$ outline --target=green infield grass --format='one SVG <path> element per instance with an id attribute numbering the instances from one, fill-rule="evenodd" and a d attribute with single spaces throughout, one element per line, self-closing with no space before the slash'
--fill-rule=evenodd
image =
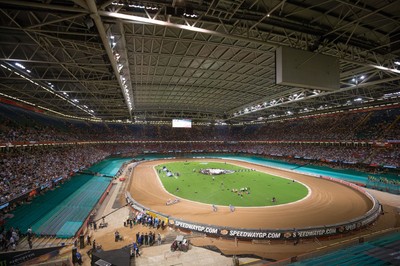
<path id="1" fill-rule="evenodd" d="M 249 206 L 269 206 L 283 204 L 293 202 L 304 198 L 308 193 L 308 189 L 303 185 L 295 181 L 271 175 L 250 169 L 226 163 L 208 162 L 175 162 L 171 163 L 167 163 L 156 166 L 157 173 L 164 187 L 168 192 L 181 198 L 199 202 L 218 205 Z M 230 170 L 234 173 L 216 174 L 206 174 L 200 173 L 200 169 L 213 169 Z M 276 201 L 272 202 L 274 196 Z M 169 170 L 170 174 L 167 174 Z"/>

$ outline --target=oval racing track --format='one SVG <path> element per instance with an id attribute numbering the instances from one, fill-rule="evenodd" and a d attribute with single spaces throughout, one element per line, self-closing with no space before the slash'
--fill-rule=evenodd
<path id="1" fill-rule="evenodd" d="M 349 187 L 335 182 L 295 173 L 253 164 L 241 161 L 222 159 L 208 159 L 173 159 L 148 161 L 140 163 L 134 169 L 131 182 L 128 190 L 137 202 L 148 208 L 178 219 L 206 224 L 240 228 L 267 228 L 271 229 L 300 228 L 333 224 L 350 220 L 362 216 L 374 205 L 367 196 Z M 217 212 L 213 212 L 211 205 L 182 199 L 177 204 L 166 206 L 167 200 L 177 197 L 169 194 L 162 186 L 154 167 L 165 162 L 186 161 L 226 162 L 244 167 L 251 168 L 261 172 L 296 180 L 308 186 L 312 193 L 302 200 L 290 204 L 267 207 L 237 207 L 235 211 L 231 213 L 228 206 L 219 206 Z"/>

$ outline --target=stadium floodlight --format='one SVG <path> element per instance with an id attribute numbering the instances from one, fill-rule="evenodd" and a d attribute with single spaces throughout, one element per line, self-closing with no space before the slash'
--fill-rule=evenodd
<path id="1" fill-rule="evenodd" d="M 19 63 L 16 63 L 14 64 L 20 68 L 25 69 L 25 65 L 24 67 L 23 65 Z"/>
<path id="2" fill-rule="evenodd" d="M 127 22 L 136 23 L 140 22 L 141 23 L 145 23 L 163 26 L 165 26 L 177 28 L 191 31 L 203 33 L 215 35 L 216 34 L 220 35 L 215 31 L 210 30 L 197 27 L 190 25 L 184 25 L 176 24 L 169 22 L 143 17 L 125 14 L 115 12 L 99 11 L 98 10 L 99 15 L 111 17 L 124 20 Z"/>
<path id="3" fill-rule="evenodd" d="M 381 70 L 390 71 L 396 73 L 400 73 L 400 70 L 388 68 L 383 66 L 377 65 L 369 65 L 371 66 Z"/>

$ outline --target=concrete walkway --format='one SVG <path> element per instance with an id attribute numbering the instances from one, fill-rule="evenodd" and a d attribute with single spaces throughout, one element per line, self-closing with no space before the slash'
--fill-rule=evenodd
<path id="1" fill-rule="evenodd" d="M 205 249 L 192 246 L 190 250 L 186 252 L 177 251 L 173 252 L 170 251 L 170 244 L 164 244 L 166 245 L 155 246 L 147 248 L 143 248 L 141 252 L 142 254 L 140 257 L 133 259 L 135 261 L 130 265 L 151 266 L 161 266 L 180 265 L 201 266 L 205 265 L 226 266 L 230 266 L 234 264 L 232 258 L 223 256 L 215 252 L 209 251 Z"/>

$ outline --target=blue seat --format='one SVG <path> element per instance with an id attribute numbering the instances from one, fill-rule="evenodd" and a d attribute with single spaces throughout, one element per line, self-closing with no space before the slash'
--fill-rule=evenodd
<path id="1" fill-rule="evenodd" d="M 389 254 L 393 252 L 393 250 L 398 250 L 400 245 L 400 233 L 396 233 L 391 235 L 382 237 L 377 239 L 360 244 L 335 251 L 331 253 L 320 256 L 291 264 L 292 265 L 319 265 L 323 266 L 328 265 L 391 265 L 390 263 L 382 260 L 374 256 L 379 254 L 380 256 L 385 255 L 385 253 Z"/>

